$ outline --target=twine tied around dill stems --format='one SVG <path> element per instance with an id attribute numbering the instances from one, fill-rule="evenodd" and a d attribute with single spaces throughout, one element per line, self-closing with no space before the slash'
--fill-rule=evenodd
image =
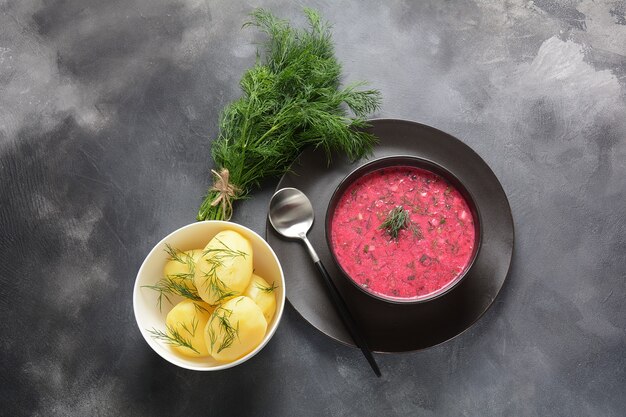
<path id="1" fill-rule="evenodd" d="M 214 183 L 210 191 L 218 193 L 217 195 L 210 205 L 214 207 L 221 204 L 221 210 L 223 214 L 223 219 L 227 221 L 232 217 L 233 208 L 232 207 L 232 201 L 240 190 L 240 188 L 229 182 L 229 171 L 227 168 L 223 168 L 218 172 L 212 169 L 211 171 L 215 177 Z"/>

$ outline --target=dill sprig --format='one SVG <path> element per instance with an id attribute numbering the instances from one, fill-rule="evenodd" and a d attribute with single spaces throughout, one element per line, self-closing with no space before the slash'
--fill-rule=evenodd
<path id="1" fill-rule="evenodd" d="M 273 291 L 279 287 L 279 286 L 274 283 L 268 284 L 268 286 L 264 286 L 262 283 L 256 282 L 255 283 L 255 287 L 259 289 L 261 291 L 266 293 L 270 293 L 275 292 Z"/>
<path id="2" fill-rule="evenodd" d="M 234 326 L 230 323 L 230 318 L 232 314 L 232 310 L 221 307 L 218 307 L 211 317 L 209 324 L 207 327 L 212 352 L 213 351 L 219 335 L 213 328 L 210 323 L 214 320 L 218 320 L 218 331 L 224 335 L 220 344 L 217 349 L 217 353 L 219 353 L 223 350 L 231 346 L 234 341 L 238 336 L 239 328 L 239 322 Z"/>
<path id="3" fill-rule="evenodd" d="M 245 258 L 248 254 L 247 252 L 229 248 L 223 241 L 217 237 L 214 237 L 215 240 L 222 245 L 222 247 L 205 249 L 203 252 L 204 255 L 211 255 L 210 259 L 212 260 L 237 257 L 237 256 L 241 256 Z"/>
<path id="4" fill-rule="evenodd" d="M 190 288 L 179 281 L 172 279 L 172 276 L 166 276 L 158 281 L 155 285 L 145 285 L 142 287 L 150 288 L 160 293 L 157 299 L 157 304 L 160 311 L 162 308 L 162 302 L 164 298 L 171 304 L 173 304 L 169 296 L 177 295 L 195 301 L 203 301 L 195 289 Z"/>
<path id="5" fill-rule="evenodd" d="M 188 262 L 182 258 L 181 255 L 183 255 L 187 257 L 188 255 L 181 251 L 172 247 L 172 246 L 166 243 L 166 247 L 165 251 L 168 253 L 170 261 L 171 260 L 173 260 L 184 264 Z"/>
<path id="6" fill-rule="evenodd" d="M 237 294 L 237 292 L 232 290 L 217 276 L 216 271 L 216 266 L 212 265 L 208 271 L 204 273 L 204 284 L 206 289 L 212 293 L 216 295 L 216 299 L 213 306 L 218 305 L 220 302 Z"/>
<path id="7" fill-rule="evenodd" d="M 382 224 L 378 228 L 386 231 L 392 239 L 397 240 L 399 232 L 403 229 L 408 228 L 411 223 L 408 210 L 404 210 L 403 206 L 399 205 L 394 208 L 395 209 L 390 210 Z"/>
<path id="8" fill-rule="evenodd" d="M 184 329 L 191 337 L 194 337 L 199 323 L 199 321 L 195 315 L 192 317 L 191 326 L 191 330 L 187 325 L 187 324 L 183 322 L 179 322 L 180 327 Z"/>
<path id="9" fill-rule="evenodd" d="M 167 344 L 174 346 L 182 347 L 186 347 L 192 350 L 198 354 L 201 353 L 195 348 L 194 348 L 190 340 L 186 338 L 175 328 L 171 326 L 167 325 L 167 332 L 154 328 L 148 331 L 154 339 L 160 340 Z M 189 332 L 187 328 L 186 331 Z"/>
<path id="10" fill-rule="evenodd" d="M 225 107 L 220 117 L 219 133 L 212 145 L 212 155 L 217 170 L 228 169 L 228 183 L 233 186 L 234 193 L 226 195 L 215 187 L 211 187 L 199 209 L 197 220 L 228 219 L 231 213 L 231 204 L 215 204 L 218 198 L 228 198 L 229 203 L 247 196 L 252 187 L 258 187 L 265 178 L 281 176 L 306 146 L 323 149 L 330 160 L 331 151 L 342 151 L 353 161 L 370 153 L 376 141 L 375 137 L 362 129 L 367 126 L 366 117 L 380 107 L 381 96 L 378 90 L 364 88 L 365 83 L 353 83 L 342 88 L 340 84 L 341 66 L 334 55 L 334 48 L 329 24 L 323 21 L 319 13 L 311 9 L 304 10 L 309 22 L 308 29 L 293 28 L 287 21 L 279 19 L 266 10 L 257 8 L 251 15 L 251 20 L 243 26 L 257 28 L 267 36 L 261 55 L 255 65 L 244 73 L 240 82 L 243 96 Z M 355 115 L 350 117 L 348 109 Z"/>

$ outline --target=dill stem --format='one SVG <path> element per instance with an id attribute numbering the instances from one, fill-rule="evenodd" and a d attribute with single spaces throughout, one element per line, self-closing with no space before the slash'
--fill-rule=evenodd
<path id="1" fill-rule="evenodd" d="M 279 124 L 275 124 L 260 137 L 256 140 L 255 139 L 255 143 L 259 143 L 263 141 L 268 135 L 272 133 L 277 129 L 279 128 L 282 123 L 277 123 Z"/>

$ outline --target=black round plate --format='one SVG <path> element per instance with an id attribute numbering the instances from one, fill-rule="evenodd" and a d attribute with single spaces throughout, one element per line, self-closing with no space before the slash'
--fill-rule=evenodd
<path id="1" fill-rule="evenodd" d="M 443 296 L 427 302 L 415 304 L 395 304 L 376 299 L 359 290 L 342 276 L 330 253 L 325 236 L 325 217 L 330 198 L 340 182 L 357 167 L 366 163 L 368 158 L 351 164 L 343 155 L 335 154 L 329 165 L 323 150 L 308 150 L 302 153 L 289 172 L 280 181 L 277 188 L 294 187 L 306 193 L 314 206 L 315 220 L 308 236 L 361 329 L 372 350 L 379 352 L 401 352 L 419 350 L 439 344 L 456 336 L 468 328 L 482 316 L 494 301 L 507 276 L 511 261 L 514 242 L 513 221 L 509 204 L 501 185 L 491 169 L 471 148 L 452 136 L 429 126 L 403 120 L 380 119 L 371 121 L 369 131 L 381 140 L 371 159 L 394 155 L 414 155 L 434 162 L 444 167 L 462 181 L 480 209 L 482 225 L 482 245 L 474 264 L 460 284 Z M 355 346 L 336 313 L 324 285 L 302 243 L 281 238 L 267 221 L 266 230 L 267 240 L 277 254 L 285 273 L 287 299 L 300 314 L 315 327 L 327 335 L 343 343 Z"/>

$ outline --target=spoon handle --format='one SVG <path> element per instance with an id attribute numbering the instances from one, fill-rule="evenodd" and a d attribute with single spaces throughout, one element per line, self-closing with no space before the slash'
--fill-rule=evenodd
<path id="1" fill-rule="evenodd" d="M 334 305 L 350 335 L 356 344 L 361 350 L 375 373 L 379 377 L 381 376 L 381 372 L 364 338 L 358 328 L 357 324 L 353 318 L 346 304 L 328 273 L 320 260 L 317 260 L 314 264 L 324 279 L 329 291 Z"/>

